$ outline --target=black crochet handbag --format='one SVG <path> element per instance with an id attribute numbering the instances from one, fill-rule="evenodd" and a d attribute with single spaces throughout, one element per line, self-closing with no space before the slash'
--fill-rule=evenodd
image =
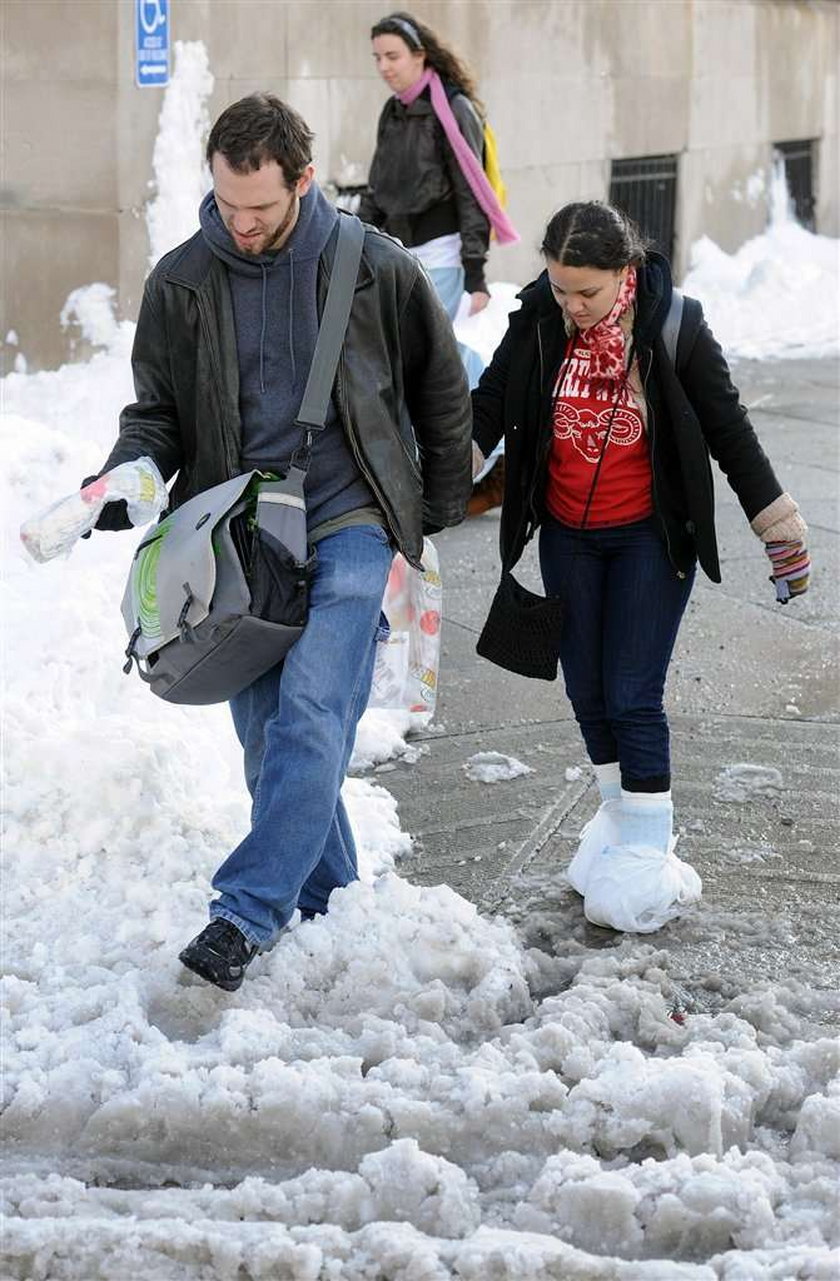
<path id="1" fill-rule="evenodd" d="M 497 665 L 523 676 L 547 680 L 556 680 L 564 611 L 564 605 L 559 597 L 543 597 L 522 586 L 509 570 L 504 569 L 476 647 L 476 653 Z"/>
<path id="2" fill-rule="evenodd" d="M 501 578 L 476 646 L 476 653 L 501 667 L 522 676 L 552 681 L 556 679 L 566 604 L 559 596 L 540 596 L 521 585 L 511 572 L 516 561 L 509 559 L 503 563 Z M 590 489 L 580 528 L 585 527 L 620 396 L 632 365 L 634 350 L 632 346 L 627 368 L 613 406 Z M 516 546 L 519 541 L 518 535 L 511 545 Z"/>

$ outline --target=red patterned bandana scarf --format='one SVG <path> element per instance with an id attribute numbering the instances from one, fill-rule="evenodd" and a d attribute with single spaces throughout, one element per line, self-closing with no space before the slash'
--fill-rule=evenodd
<path id="1" fill-rule="evenodd" d="M 593 326 L 577 333 L 575 342 L 590 349 L 590 380 L 593 387 L 605 383 L 612 383 L 624 377 L 626 362 L 626 338 L 619 322 L 621 318 L 634 304 L 637 286 L 636 269 L 631 266 L 619 290 L 617 298 L 611 310 Z M 573 322 L 567 320 L 567 326 L 574 333 L 575 327 Z"/>

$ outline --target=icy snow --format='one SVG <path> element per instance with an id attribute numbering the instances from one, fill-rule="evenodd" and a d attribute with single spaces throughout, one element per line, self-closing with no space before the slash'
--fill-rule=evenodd
<path id="1" fill-rule="evenodd" d="M 335 895 L 327 919 L 292 927 L 272 953 L 257 959 L 241 992 L 226 995 L 189 977 L 176 961 L 178 949 L 204 918 L 212 870 L 248 825 L 241 764 L 226 710 L 166 707 L 120 670 L 124 642 L 118 599 L 137 535 L 94 535 L 65 561 L 34 565 L 16 539 L 19 523 L 99 468 L 130 390 L 130 326 L 109 322 L 101 286 L 72 302 L 83 331 L 103 346 L 87 363 L 3 380 L 5 607 L 4 1069 L 3 1277 L 41 1281 L 245 1281 L 446 1281 L 792 1281 L 834 1281 L 837 1275 L 838 1043 L 817 1030 L 785 990 L 746 990 L 715 1014 L 696 1012 L 681 1027 L 670 1018 L 665 954 L 632 939 L 604 954 L 570 941 L 554 958 L 526 947 L 507 920 L 488 920 L 447 887 L 413 887 L 397 874 L 409 841 L 388 791 L 362 777 L 350 777 L 343 791 L 360 847 L 363 881 Z M 405 752 L 406 725 L 382 712 L 362 725 L 356 771 Z M 198 55 L 176 61 L 178 89 L 197 121 L 207 81 Z"/>
<path id="2" fill-rule="evenodd" d="M 472 781 L 487 783 L 495 783 L 519 777 L 533 772 L 532 768 L 515 758 L 495 751 L 478 752 L 467 760 L 463 767 L 468 778 Z"/>
<path id="3" fill-rule="evenodd" d="M 777 768 L 744 762 L 724 766 L 715 782 L 713 788 L 713 798 L 722 802 L 743 803 L 755 797 L 777 797 L 781 794 L 783 783 L 781 772 Z"/>

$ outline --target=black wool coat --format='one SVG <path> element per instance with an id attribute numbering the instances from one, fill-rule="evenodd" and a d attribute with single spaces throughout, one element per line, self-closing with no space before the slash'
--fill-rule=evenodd
<path id="1" fill-rule="evenodd" d="M 639 270 L 633 335 L 647 406 L 655 517 L 675 572 L 684 574 L 696 559 L 712 581 L 721 581 L 714 517 L 713 458 L 722 470 L 750 521 L 783 492 L 734 387 L 726 360 L 703 317 L 701 303 L 686 298 L 674 367 L 660 335 L 671 302 L 672 284 L 667 259 L 651 252 Z M 522 309 L 512 314 L 506 334 L 472 395 L 474 440 L 487 456 L 504 434 L 506 461 L 505 492 L 499 542 L 503 561 L 514 563 L 544 517 L 547 467 L 552 440 L 551 392 L 567 344 L 563 318 L 544 273 L 521 292 Z"/>

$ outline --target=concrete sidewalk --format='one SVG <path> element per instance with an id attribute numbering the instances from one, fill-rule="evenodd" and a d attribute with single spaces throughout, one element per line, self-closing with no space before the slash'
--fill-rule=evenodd
<path id="1" fill-rule="evenodd" d="M 653 936 L 630 938 L 587 925 L 579 898 L 560 877 L 574 850 L 576 833 L 597 806 L 596 791 L 562 682 L 532 682 L 504 672 L 475 656 L 474 646 L 498 577 L 498 512 L 488 513 L 436 538 L 444 586 L 444 623 L 438 708 L 432 732 L 420 736 L 421 756 L 415 763 L 384 766 L 378 779 L 399 801 L 401 826 L 414 837 L 414 852 L 400 864 L 401 873 L 421 884 L 447 883 L 487 912 L 501 911 L 519 925 L 528 944 L 559 955 L 585 947 L 654 945 L 664 951 L 673 980 L 689 990 L 694 1008 L 717 1008 L 750 986 L 786 982 L 823 990 L 840 987 L 840 867 L 838 863 L 838 800 L 840 729 L 837 626 L 840 616 L 840 447 L 837 362 L 805 361 L 743 362 L 735 368 L 736 382 L 781 481 L 795 495 L 809 525 L 813 572 L 811 593 L 785 607 L 777 606 L 765 555 L 721 473 L 715 469 L 723 584 L 697 580 L 672 665 L 666 697 L 672 729 L 673 790 L 681 856 L 697 866 L 704 880 L 704 902 L 680 921 Z M 717 798 L 721 771 L 739 762 L 778 768 L 784 785 L 777 793 L 737 802 Z M 473 753 L 491 750 L 513 755 L 534 772 L 493 786 L 468 780 L 462 767 Z M 520 566 L 523 579 L 538 585 L 533 544 Z M 827 1001 L 814 1017 L 830 1018 Z"/>

